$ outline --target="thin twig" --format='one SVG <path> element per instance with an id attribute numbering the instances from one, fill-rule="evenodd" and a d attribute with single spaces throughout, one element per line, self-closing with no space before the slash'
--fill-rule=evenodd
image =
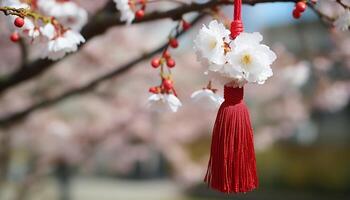
<path id="1" fill-rule="evenodd" d="M 155 3 L 164 2 L 168 2 L 177 4 L 182 5 L 186 5 L 190 4 L 180 0 L 148 0 L 147 3 L 147 4 L 150 3 Z"/>
<path id="2" fill-rule="evenodd" d="M 338 3 L 343 7 L 346 9 L 349 9 L 350 7 L 342 2 L 341 0 L 336 0 L 337 2 Z"/>

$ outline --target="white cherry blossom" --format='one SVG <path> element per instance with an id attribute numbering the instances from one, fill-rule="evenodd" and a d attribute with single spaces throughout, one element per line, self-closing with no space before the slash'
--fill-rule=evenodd
<path id="1" fill-rule="evenodd" d="M 241 85 L 247 83 L 254 83 L 263 84 L 267 79 L 273 75 L 270 65 L 275 61 L 276 57 L 275 53 L 267 46 L 260 43 L 263 38 L 260 33 L 241 33 L 235 40 L 231 41 L 229 36 L 230 31 L 225 28 L 223 24 L 220 24 L 215 20 L 210 23 L 208 27 L 204 26 L 203 27 L 194 41 L 194 47 L 199 61 L 203 64 L 207 65 L 208 69 L 207 73 L 214 72 L 231 81 L 235 81 Z"/>
<path id="2" fill-rule="evenodd" d="M 20 32 L 22 36 L 27 37 L 32 40 L 34 40 L 38 37 L 40 36 L 40 32 L 39 27 L 36 27 L 32 21 L 32 20 L 28 18 L 24 18 L 24 26 L 21 28 L 17 28 L 21 30 Z"/>
<path id="3" fill-rule="evenodd" d="M 78 6 L 75 2 L 69 1 L 47 0 L 38 0 L 38 8 L 46 15 L 55 17 L 59 22 L 59 26 L 55 27 L 53 24 L 49 23 L 43 25 L 41 24 L 34 23 L 32 18 L 26 17 L 24 19 L 24 26 L 20 28 L 14 27 L 15 31 L 19 33 L 23 38 L 28 40 L 31 44 L 40 50 L 41 56 L 43 58 L 48 58 L 52 60 L 57 60 L 72 52 L 77 51 L 78 45 L 85 42 L 85 40 L 81 34 L 77 31 L 87 22 L 87 12 L 82 8 Z M 29 5 L 17 0 L 4 0 L 0 2 L 2 6 L 10 6 L 16 8 L 30 8 Z M 11 16 L 10 21 L 12 28 L 12 25 L 17 16 Z"/>
<path id="4" fill-rule="evenodd" d="M 202 90 L 198 90 L 192 93 L 191 98 L 194 102 L 198 102 L 199 103 L 217 108 L 222 104 L 224 100 L 223 97 L 220 96 L 213 92 L 212 90 L 208 89 L 200 89 Z"/>
<path id="5" fill-rule="evenodd" d="M 194 47 L 196 52 L 202 57 L 208 59 L 209 62 L 215 65 L 222 65 L 226 63 L 225 51 L 224 46 L 225 48 L 225 43 L 229 38 L 230 31 L 226 29 L 224 25 L 220 23 L 219 24 L 216 20 L 212 20 L 207 28 L 204 24 L 203 26 L 199 32 L 199 33 L 194 41 Z"/>
<path id="6" fill-rule="evenodd" d="M 21 8 L 27 8 L 31 7 L 29 5 L 18 0 L 2 0 L 0 5 L 2 6 L 6 6 L 18 9 Z"/>
<path id="7" fill-rule="evenodd" d="M 263 84 L 267 79 L 273 75 L 271 64 L 276 60 L 276 56 L 274 52 L 270 50 L 268 46 L 260 44 L 263 38 L 261 34 L 256 32 L 257 33 L 242 33 L 232 42 L 230 46 L 232 51 L 228 53 L 228 60 L 230 65 L 224 69 L 224 73 L 229 76 L 236 78 L 237 74 L 241 74 L 244 79 L 250 83 L 254 83 Z"/>
<path id="8" fill-rule="evenodd" d="M 31 44 L 39 42 L 47 42 L 48 40 L 47 41 L 48 38 L 46 32 L 48 29 L 48 27 L 51 27 L 51 30 L 52 34 L 50 35 L 53 35 L 55 31 L 53 25 L 50 23 L 45 24 L 47 25 L 40 26 L 36 26 L 31 19 L 26 17 L 25 19 L 24 17 L 24 26 L 20 28 L 16 27 L 15 28 L 16 30 L 23 38 L 28 39 L 28 40 Z M 45 39 L 42 37 L 46 37 Z"/>
<path id="9" fill-rule="evenodd" d="M 148 105 L 150 108 L 160 112 L 168 111 L 177 112 L 178 110 L 182 105 L 181 101 L 174 95 L 172 94 L 152 94 L 148 99 Z"/>
<path id="10" fill-rule="evenodd" d="M 78 33 L 74 31 L 70 30 L 65 31 L 63 34 L 57 37 L 55 35 L 52 35 L 52 29 L 53 28 L 49 27 L 44 28 L 44 29 L 46 33 L 44 34 L 50 39 L 44 49 L 42 57 L 46 57 L 52 60 L 57 60 L 63 57 L 68 53 L 74 52 L 78 50 L 78 45 L 85 42 L 85 39 Z"/>
<path id="11" fill-rule="evenodd" d="M 54 26 L 50 23 L 46 24 L 45 26 L 41 27 L 40 28 L 40 33 L 48 39 L 53 39 L 55 35 L 56 31 Z"/>
<path id="12" fill-rule="evenodd" d="M 135 14 L 134 13 L 131 9 L 129 4 L 129 0 L 112 0 L 115 2 L 117 10 L 119 10 L 119 11 L 121 15 L 120 20 L 126 22 L 129 26 L 135 18 Z"/>
<path id="13" fill-rule="evenodd" d="M 49 16 L 53 16 L 54 17 L 62 24 L 66 27 L 70 28 L 77 31 L 80 31 L 83 26 L 87 23 L 88 17 L 87 11 L 79 6 L 74 2 L 70 1 L 69 1 L 47 0 L 38 0 L 38 8 L 44 13 Z"/>

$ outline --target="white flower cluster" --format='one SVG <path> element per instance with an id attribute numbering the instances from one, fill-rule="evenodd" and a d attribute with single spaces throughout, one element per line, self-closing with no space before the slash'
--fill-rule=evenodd
<path id="1" fill-rule="evenodd" d="M 135 14 L 134 13 L 131 9 L 130 5 L 129 4 L 129 0 L 112 0 L 115 2 L 117 10 L 119 10 L 119 11 L 121 15 L 120 20 L 126 22 L 129 26 L 135 18 Z"/>
<path id="2" fill-rule="evenodd" d="M 47 44 L 44 43 L 43 48 L 42 54 L 43 52 L 42 57 L 48 57 L 48 58 L 53 60 L 57 60 L 63 57 L 68 53 L 74 52 L 78 50 L 78 45 L 85 42 L 85 39 L 77 32 L 71 30 L 67 30 L 62 33 L 61 35 L 57 36 L 57 33 L 54 28 L 51 24 L 45 25 L 46 31 L 45 28 L 42 32 L 43 34 L 48 40 Z"/>
<path id="3" fill-rule="evenodd" d="M 167 94 L 158 93 L 156 94 L 151 94 L 148 99 L 148 107 L 158 112 L 165 112 L 169 111 L 173 112 L 177 112 L 178 110 L 182 105 L 181 101 L 178 98 L 178 97 L 173 94 Z M 205 89 L 207 88 L 199 90 L 198 90 L 192 93 L 191 98 L 193 102 L 198 103 L 202 105 L 209 110 L 213 109 L 217 109 L 224 101 L 223 97 L 217 94 L 211 89 Z"/>
<path id="4" fill-rule="evenodd" d="M 233 81 L 263 84 L 267 79 L 273 75 L 271 65 L 276 59 L 275 53 L 267 46 L 259 43 L 263 40 L 263 38 L 260 33 L 241 33 L 233 42 L 230 38 L 230 31 L 225 28 L 223 24 L 220 24 L 215 20 L 210 22 L 208 28 L 204 25 L 197 36 L 194 42 L 196 52 L 200 60 L 208 65 L 208 71 L 214 73 L 220 74 L 220 75 Z"/>
<path id="5" fill-rule="evenodd" d="M 242 33 L 232 41 L 230 35 L 230 31 L 225 28 L 223 24 L 220 24 L 215 20 L 210 22 L 208 26 L 203 26 L 199 33 L 194 41 L 194 47 L 200 61 L 208 66 L 208 72 L 222 76 L 228 82 L 235 81 L 235 85 L 240 86 L 245 83 L 254 83 L 263 84 L 267 79 L 273 75 L 271 67 L 272 63 L 276 60 L 276 55 L 269 47 L 260 43 L 263 39 L 259 33 Z M 216 94 L 216 90 L 211 87 L 211 81 L 206 88 L 194 92 L 191 96 L 194 102 L 198 103 L 205 104 L 207 108 L 218 108 L 224 100 L 220 95 Z M 176 96 L 172 94 L 152 94 L 148 99 L 150 106 L 160 109 L 160 111 L 169 110 L 176 112 L 182 104 Z"/>
<path id="6" fill-rule="evenodd" d="M 15 32 L 19 34 L 24 39 L 28 40 L 32 45 L 40 50 L 41 57 L 55 60 L 62 58 L 68 53 L 77 51 L 78 45 L 85 42 L 85 40 L 79 32 L 83 25 L 85 25 L 87 21 L 87 12 L 75 3 L 67 0 L 66 1 L 56 0 L 38 0 L 34 9 L 46 16 L 54 17 L 59 23 L 50 22 L 45 24 L 34 21 L 35 19 L 28 17 L 24 17 L 24 25 L 21 27 L 16 27 Z M 3 0 L 1 3 L 2 6 L 7 6 L 15 8 L 23 8 L 27 9 L 31 8 L 31 5 L 23 3 L 18 0 Z M 11 26 L 12 25 L 17 17 L 13 16 L 11 18 Z"/>
<path id="7" fill-rule="evenodd" d="M 173 94 L 167 94 L 158 93 L 156 94 L 151 94 L 148 99 L 148 107 L 158 112 L 165 112 L 169 111 L 173 112 L 177 112 L 178 110 L 182 105 L 181 101 L 178 98 L 178 97 Z M 209 110 L 216 109 L 224 102 L 224 98 L 217 94 L 216 94 L 214 90 L 205 88 L 205 89 L 198 90 L 192 93 L 191 98 L 193 102 L 198 103 L 202 105 Z"/>

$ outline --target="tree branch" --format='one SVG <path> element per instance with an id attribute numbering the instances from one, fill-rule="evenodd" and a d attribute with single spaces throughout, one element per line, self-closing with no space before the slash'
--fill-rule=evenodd
<path id="1" fill-rule="evenodd" d="M 10 88 L 18 85 L 24 82 L 32 79 L 40 75 L 53 66 L 56 62 L 45 59 L 46 60 L 37 60 L 26 64 L 22 66 L 15 72 L 5 77 L 0 77 L 0 94 L 1 94 Z M 231 5 L 233 2 L 233 0 L 226 0 L 218 1 L 213 0 L 203 4 L 198 4 L 194 3 L 187 5 L 183 5 L 173 9 L 166 11 L 160 12 L 156 11 L 148 14 L 141 20 L 137 20 L 133 23 L 142 23 L 161 19 L 170 18 L 175 20 L 180 19 L 184 14 L 192 12 L 199 12 L 216 6 L 227 5 Z M 113 5 L 108 2 L 104 9 L 95 16 L 91 18 L 88 24 L 84 27 L 82 31 L 82 35 L 86 38 L 87 41 L 94 37 L 102 34 L 111 27 L 120 25 L 124 25 L 126 23 L 119 21 L 119 14 L 112 14 L 106 11 L 110 10 Z M 258 3 L 279 2 L 294 2 L 297 0 L 243 0 L 243 3 L 251 5 L 254 5 Z"/>
<path id="2" fill-rule="evenodd" d="M 316 9 L 313 3 L 308 2 L 307 5 L 308 3 L 308 5 L 315 13 L 322 21 L 325 25 L 329 26 L 333 26 L 333 22 L 335 19 L 324 14 L 320 11 Z"/>
<path id="3" fill-rule="evenodd" d="M 26 108 L 20 111 L 15 112 L 7 116 L 0 118 L 0 127 L 5 127 L 11 125 L 16 122 L 25 118 L 35 111 L 51 106 L 64 100 L 70 97 L 85 93 L 93 89 L 101 83 L 115 77 L 127 72 L 138 64 L 145 60 L 150 58 L 156 54 L 160 52 L 168 46 L 168 41 L 162 45 L 154 50 L 142 55 L 139 57 L 125 64 L 90 81 L 90 82 L 83 86 L 69 90 L 53 98 L 47 99 Z M 197 23 L 204 15 L 201 14 L 192 21 L 191 24 Z M 185 33 L 182 31 L 175 37 L 179 37 Z"/>

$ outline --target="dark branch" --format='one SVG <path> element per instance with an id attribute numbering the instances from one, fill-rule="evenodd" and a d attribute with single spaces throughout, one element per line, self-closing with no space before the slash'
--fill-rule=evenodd
<path id="1" fill-rule="evenodd" d="M 56 62 L 48 60 L 37 60 L 20 67 L 16 72 L 0 79 L 0 94 L 1 94 L 10 88 L 18 85 L 24 82 L 32 79 L 40 75 L 53 66 Z M 86 25 L 82 31 L 82 35 L 88 40 L 96 36 L 104 33 L 109 28 L 114 26 L 123 25 L 124 23 L 119 20 L 118 14 L 111 14 L 110 10 L 115 8 L 112 4 L 108 3 L 104 9 L 95 16 L 91 18 L 90 22 Z M 169 18 L 176 20 L 181 18 L 184 14 L 192 12 L 199 12 L 216 6 L 225 5 L 229 5 L 233 3 L 233 0 L 228 0 L 216 1 L 214 0 L 204 4 L 192 4 L 180 6 L 176 8 L 167 11 L 161 12 L 156 11 L 148 14 L 141 20 L 138 20 L 133 23 L 140 23 L 162 19 Z M 243 0 L 243 3 L 251 5 L 254 5 L 258 3 L 279 2 L 294 2 L 297 0 Z"/>
<path id="2" fill-rule="evenodd" d="M 85 93 L 93 89 L 101 83 L 124 73 L 135 67 L 136 65 L 160 52 L 167 47 L 168 43 L 167 41 L 166 43 L 152 51 L 142 55 L 139 57 L 117 68 L 98 77 L 85 85 L 84 86 L 67 91 L 60 95 L 56 97 L 44 100 L 29 107 L 20 111 L 16 112 L 4 117 L 0 118 L 0 126 L 8 126 L 16 122 L 25 118 L 35 111 L 41 109 L 48 107 L 70 97 Z M 191 23 L 194 24 L 198 22 L 204 15 L 200 15 L 194 19 Z M 185 33 L 182 31 L 175 37 L 179 37 Z"/>

